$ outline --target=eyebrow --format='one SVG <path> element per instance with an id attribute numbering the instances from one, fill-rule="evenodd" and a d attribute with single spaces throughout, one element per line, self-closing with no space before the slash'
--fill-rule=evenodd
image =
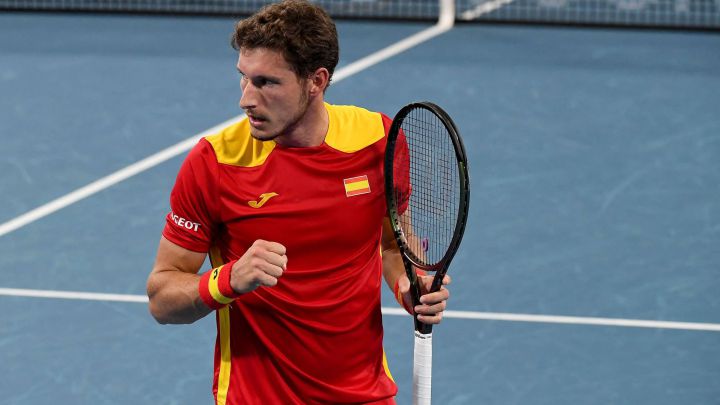
<path id="1" fill-rule="evenodd" d="M 244 73 L 238 68 L 236 67 L 237 72 L 240 74 L 247 77 L 252 80 L 255 79 L 262 79 L 276 82 L 280 82 L 281 78 L 276 76 L 262 75 L 253 76 L 253 77 L 249 76 Z"/>

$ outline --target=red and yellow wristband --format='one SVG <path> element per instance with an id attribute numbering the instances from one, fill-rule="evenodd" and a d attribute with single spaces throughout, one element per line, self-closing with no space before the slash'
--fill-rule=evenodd
<path id="1" fill-rule="evenodd" d="M 199 293 L 202 300 L 208 307 L 214 310 L 219 309 L 233 302 L 239 295 L 232 288 L 230 284 L 230 279 L 232 267 L 236 260 L 235 260 L 214 269 L 203 274 L 199 283 Z"/>

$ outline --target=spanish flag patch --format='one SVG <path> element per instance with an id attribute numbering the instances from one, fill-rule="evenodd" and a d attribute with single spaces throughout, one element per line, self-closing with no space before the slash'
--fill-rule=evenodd
<path id="1" fill-rule="evenodd" d="M 366 175 L 349 178 L 343 180 L 346 193 L 346 197 L 350 197 L 358 195 L 370 193 L 370 187 L 368 179 Z"/>

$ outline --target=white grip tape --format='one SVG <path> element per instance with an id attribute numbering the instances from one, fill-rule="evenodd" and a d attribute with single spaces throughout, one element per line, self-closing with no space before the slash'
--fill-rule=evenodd
<path id="1" fill-rule="evenodd" d="M 432 333 L 428 334 L 423 334 L 419 332 L 415 331 L 414 348 L 413 388 L 413 405 L 430 405 L 431 403 L 432 344 Z"/>

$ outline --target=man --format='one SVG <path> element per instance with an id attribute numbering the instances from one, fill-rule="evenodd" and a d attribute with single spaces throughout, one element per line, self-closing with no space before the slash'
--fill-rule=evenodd
<path id="1" fill-rule="evenodd" d="M 171 195 L 171 208 L 148 283 L 151 314 L 161 323 L 192 323 L 215 310 L 218 332 L 215 354 L 214 396 L 217 404 L 393 404 L 397 389 L 388 371 L 382 347 L 382 322 L 380 308 L 381 273 L 405 307 L 412 311 L 407 278 L 385 214 L 382 161 L 390 118 L 357 107 L 328 105 L 323 97 L 338 61 L 338 42 L 334 23 L 322 9 L 305 1 L 292 0 L 269 6 L 237 24 L 232 42 L 239 53 L 237 67 L 241 77 L 241 106 L 248 118 L 198 142 L 183 163 Z M 421 322 L 439 323 L 449 294 L 445 288 L 422 297 L 423 304 L 413 308 Z M 198 274 L 208 251 L 214 269 Z"/>

